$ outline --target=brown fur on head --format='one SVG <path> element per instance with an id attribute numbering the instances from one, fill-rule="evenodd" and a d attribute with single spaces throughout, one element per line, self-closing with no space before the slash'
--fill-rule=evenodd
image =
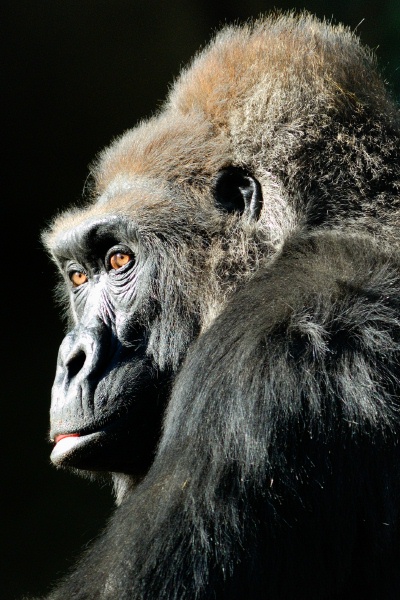
<path id="1" fill-rule="evenodd" d="M 228 164 L 243 165 L 253 169 L 265 180 L 293 185 L 293 177 L 300 174 L 305 190 L 297 184 L 299 195 L 308 190 L 315 181 L 304 182 L 304 173 L 311 175 L 313 166 L 306 162 L 311 159 L 318 161 L 321 152 L 331 151 L 327 164 L 320 170 L 318 179 L 324 179 L 326 186 L 333 184 L 337 189 L 338 169 L 343 169 L 343 178 L 350 177 L 353 191 L 355 185 L 362 186 L 362 166 L 370 166 L 370 178 L 379 177 L 381 168 L 387 173 L 389 166 L 376 156 L 384 144 L 388 161 L 399 155 L 398 140 L 390 137 L 393 128 L 399 129 L 399 111 L 387 94 L 384 84 L 377 71 L 374 57 L 346 27 L 322 23 L 307 14 L 271 16 L 242 27 L 228 27 L 220 32 L 209 46 L 199 54 L 176 81 L 162 110 L 157 116 L 127 132 L 102 152 L 93 170 L 96 198 L 112 196 L 112 203 L 118 205 L 118 182 L 123 189 L 127 181 L 141 177 L 186 186 L 195 192 L 209 187 L 217 171 Z M 399 174 L 392 159 L 391 171 L 395 170 L 397 183 Z"/>
<path id="2" fill-rule="evenodd" d="M 348 29 L 321 22 L 306 14 L 271 16 L 241 27 L 226 27 L 193 61 L 177 80 L 159 114 L 124 134 L 102 153 L 94 167 L 94 202 L 83 211 L 72 211 L 58 218 L 46 238 L 50 249 L 62 232 L 97 215 L 123 214 L 141 222 L 142 227 L 155 230 L 194 223 L 207 230 L 208 248 L 214 248 L 198 263 L 210 269 L 210 280 L 217 286 L 236 272 L 252 271 L 262 254 L 270 255 L 270 243 L 279 248 L 287 233 L 296 227 L 331 226 L 367 227 L 377 232 L 385 226 L 387 234 L 396 235 L 399 204 L 400 173 L 399 114 L 376 70 L 375 59 Z M 214 206 L 214 189 L 216 178 L 221 169 L 231 165 L 244 168 L 260 181 L 264 200 L 263 210 L 259 220 L 251 224 L 240 218 L 223 215 Z"/>
<path id="3" fill-rule="evenodd" d="M 218 169 L 227 164 L 244 164 L 256 170 L 261 176 L 268 172 L 286 183 L 299 172 L 313 174 L 306 159 L 318 160 L 317 152 L 327 150 L 329 166 L 323 169 L 324 179 L 337 177 L 334 168 L 352 169 L 351 186 L 361 187 L 362 172 L 357 173 L 357 164 L 343 164 L 344 152 L 350 151 L 367 166 L 371 159 L 371 174 L 374 175 L 374 160 L 384 141 L 377 133 L 390 134 L 390 124 L 398 128 L 398 111 L 388 97 L 384 84 L 377 71 L 374 57 L 347 28 L 319 22 L 307 14 L 296 16 L 270 17 L 240 28 L 229 27 L 219 33 L 211 45 L 198 55 L 176 82 L 160 115 L 126 134 L 102 154 L 95 170 L 98 193 L 102 193 L 116 176 L 147 175 L 184 183 L 209 181 Z M 398 158 L 398 146 L 392 149 Z M 312 182 L 301 181 L 309 188 Z M 375 169 L 382 168 L 379 161 Z"/>

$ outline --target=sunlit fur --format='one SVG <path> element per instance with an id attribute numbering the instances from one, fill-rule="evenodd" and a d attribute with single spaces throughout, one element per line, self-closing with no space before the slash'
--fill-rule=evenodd
<path id="1" fill-rule="evenodd" d="M 134 491 L 120 482 L 119 497 L 125 496 L 102 537 L 87 551 L 75 571 L 48 598 L 177 600 L 210 599 L 346 599 L 362 597 L 395 599 L 400 596 L 399 433 L 400 281 L 399 277 L 400 139 L 399 112 L 376 69 L 375 59 L 349 30 L 302 15 L 270 17 L 245 26 L 225 28 L 176 80 L 160 113 L 115 140 L 94 163 L 92 197 L 85 208 L 72 210 L 58 217 L 44 238 L 51 253 L 64 233 L 92 218 L 118 214 L 132 220 L 145 258 L 130 305 L 133 315 L 148 331 L 148 354 L 160 369 L 168 367 L 177 372 L 158 452 L 150 472 Z M 261 183 L 264 207 L 258 221 L 222 211 L 215 204 L 214 186 L 221 168 L 242 167 Z"/>

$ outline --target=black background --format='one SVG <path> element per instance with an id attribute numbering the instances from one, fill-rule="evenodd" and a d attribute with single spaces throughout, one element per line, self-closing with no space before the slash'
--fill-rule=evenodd
<path id="1" fill-rule="evenodd" d="M 94 536 L 112 509 L 110 490 L 58 471 L 49 466 L 50 445 L 46 442 L 49 401 L 57 350 L 63 335 L 63 327 L 53 300 L 54 270 L 41 247 L 40 232 L 55 213 L 80 199 L 89 163 L 100 149 L 114 137 L 155 111 L 163 99 L 169 84 L 181 67 L 221 24 L 259 15 L 275 6 L 283 8 L 306 8 L 320 16 L 342 21 L 359 32 L 364 42 L 376 49 L 385 75 L 398 97 L 400 90 L 400 6 L 398 0 L 386 0 L 376 3 L 360 0 L 312 1 L 301 3 L 254 0 L 193 0 L 189 2 L 152 0 L 47 0 L 2 2 L 1 17 L 3 56 L 4 137 L 1 152 L 3 191 L 1 211 L 3 307 L 2 312 L 5 389 L 2 395 L 0 444 L 2 475 L 1 496 L 3 504 L 1 515 L 0 599 L 19 599 L 24 593 L 41 594 L 72 563 L 80 548 Z"/>

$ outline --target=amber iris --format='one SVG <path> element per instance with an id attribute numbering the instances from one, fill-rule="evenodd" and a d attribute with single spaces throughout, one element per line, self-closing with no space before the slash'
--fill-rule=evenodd
<path id="1" fill-rule="evenodd" d="M 118 252 L 116 253 L 111 255 L 110 260 L 110 265 L 112 269 L 116 270 L 127 264 L 131 259 L 131 256 L 128 254 Z"/>
<path id="2" fill-rule="evenodd" d="M 88 279 L 86 274 L 82 272 L 78 271 L 76 271 L 71 274 L 70 278 L 72 282 L 74 287 L 77 287 L 87 282 Z"/>

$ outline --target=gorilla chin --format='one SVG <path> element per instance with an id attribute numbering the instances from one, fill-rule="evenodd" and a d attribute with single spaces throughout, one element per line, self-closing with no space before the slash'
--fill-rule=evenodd
<path id="1" fill-rule="evenodd" d="M 138 475 L 138 460 L 134 457 L 130 458 L 132 443 L 132 434 L 130 435 L 123 423 L 116 426 L 111 426 L 99 431 L 81 436 L 77 434 L 68 435 L 57 441 L 51 454 L 50 458 L 53 464 L 57 467 L 78 469 L 88 471 L 106 471 Z M 121 448 L 125 445 L 126 452 L 121 456 Z M 119 428 L 123 429 L 123 437 L 119 433 Z"/>
<path id="2" fill-rule="evenodd" d="M 129 423 L 132 419 L 125 417 L 98 430 L 87 434 L 72 433 L 55 436 L 55 445 L 51 453 L 50 459 L 55 466 L 61 468 L 71 468 L 86 471 L 103 471 L 130 474 L 137 478 L 143 476 L 150 466 L 151 459 L 145 464 L 143 453 L 143 447 L 152 457 L 152 451 L 148 448 L 149 438 L 144 439 L 140 432 L 140 428 L 134 426 L 134 422 Z M 134 453 L 134 447 L 141 448 L 140 452 Z M 153 439 L 153 453 L 155 447 L 156 439 Z"/>

